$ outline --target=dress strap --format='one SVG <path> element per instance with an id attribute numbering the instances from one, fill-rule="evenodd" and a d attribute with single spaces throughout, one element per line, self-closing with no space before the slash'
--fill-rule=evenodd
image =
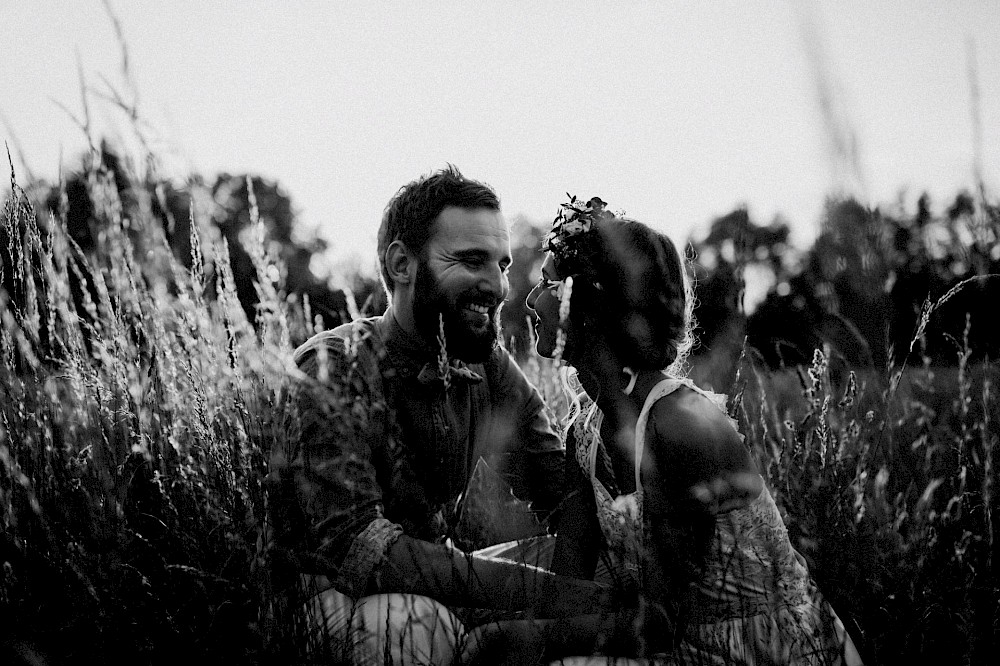
<path id="1" fill-rule="evenodd" d="M 640 475 L 641 465 L 644 449 L 645 434 L 649 413 L 654 403 L 661 398 L 671 393 L 682 385 L 690 385 L 686 380 L 667 376 L 652 388 L 647 396 L 637 421 L 635 431 L 635 486 L 637 490 L 641 489 Z"/>
<path id="2" fill-rule="evenodd" d="M 594 434 L 599 430 L 603 416 L 595 403 L 591 402 L 588 406 L 582 409 L 573 422 L 574 433 L 576 438 L 576 446 L 579 452 L 582 446 L 583 456 L 577 455 L 577 460 L 592 480 L 596 480 L 596 462 L 599 445 L 599 435 Z"/>

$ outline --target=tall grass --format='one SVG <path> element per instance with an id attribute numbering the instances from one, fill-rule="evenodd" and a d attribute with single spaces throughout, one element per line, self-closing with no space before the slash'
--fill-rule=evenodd
<path id="1" fill-rule="evenodd" d="M 270 651 L 266 628 L 269 606 L 265 551 L 267 455 L 295 438 L 295 409 L 286 398 L 291 354 L 290 327 L 308 327 L 308 314 L 292 313 L 279 296 L 255 219 L 254 259 L 262 305 L 254 329 L 238 303 L 225 243 L 203 245 L 197 219 L 192 226 L 192 269 L 183 268 L 141 203 L 124 208 L 110 174 L 95 168 L 87 176 L 97 222 L 96 250 L 85 255 L 67 234 L 59 211 L 38 212 L 13 178 L 2 217 L 3 252 L 12 275 L 2 276 L 0 346 L 0 505 L 3 571 L 0 580 L 1 643 L 11 655 L 34 655 L 54 663 L 82 659 L 113 663 L 172 663 L 184 658 L 261 661 Z M 205 297 L 211 280 L 218 298 Z"/>
<path id="2" fill-rule="evenodd" d="M 968 349 L 958 351 L 955 367 L 933 367 L 926 359 L 914 369 L 849 374 L 833 381 L 826 354 L 817 349 L 811 367 L 787 373 L 767 373 L 745 358 L 736 384 L 735 412 L 781 508 L 794 545 L 805 557 L 821 590 L 839 612 L 868 663 L 986 663 L 991 660 L 1000 632 L 1000 583 L 996 575 L 994 450 L 1000 437 L 996 419 L 1000 408 L 995 389 L 1000 370 L 994 362 L 968 367 Z"/>
<path id="3" fill-rule="evenodd" d="M 294 448 L 299 431 L 290 343 L 313 332 L 309 307 L 295 309 L 283 295 L 255 218 L 249 245 L 261 302 L 256 322 L 248 322 L 238 301 L 225 243 L 213 242 L 193 213 L 191 269 L 173 255 L 142 199 L 123 205 L 109 173 L 94 168 L 87 183 L 96 211 L 96 249 L 85 254 L 66 233 L 60 210 L 39 212 L 13 178 L 0 222 L 0 247 L 7 273 L 0 276 L 0 565 L 0 646 L 21 660 L 171 663 L 184 659 L 250 663 L 277 661 L 306 629 L 284 614 L 269 577 L 268 459 Z M 969 362 L 967 346 L 956 340 L 955 366 L 940 368 L 922 359 L 919 330 L 906 368 L 833 375 L 821 350 L 809 368 L 779 373 L 765 371 L 747 353 L 732 389 L 732 407 L 784 514 L 795 544 L 871 664 L 943 659 L 950 663 L 983 663 L 996 647 L 998 632 L 995 453 L 998 437 L 997 365 Z M 529 358 L 523 366 L 559 417 L 566 409 L 556 367 L 545 359 Z M 350 428 L 357 414 L 345 405 L 342 423 Z"/>

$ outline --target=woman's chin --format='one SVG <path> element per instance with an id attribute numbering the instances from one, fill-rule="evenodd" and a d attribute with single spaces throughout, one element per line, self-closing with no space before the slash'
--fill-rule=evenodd
<path id="1" fill-rule="evenodd" d="M 536 340 L 535 350 L 538 355 L 545 358 L 552 358 L 554 355 L 554 346 L 547 343 L 547 342 L 540 340 Z"/>

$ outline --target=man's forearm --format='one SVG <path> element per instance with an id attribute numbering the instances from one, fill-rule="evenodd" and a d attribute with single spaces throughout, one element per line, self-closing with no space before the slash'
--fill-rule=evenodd
<path id="1" fill-rule="evenodd" d="M 543 614 L 554 616 L 579 613 L 582 604 L 598 605 L 606 601 L 607 588 L 596 583 L 563 577 L 533 566 L 478 557 L 446 546 L 433 544 L 404 536 L 399 537 L 389 550 L 376 578 L 380 592 L 405 592 L 432 597 L 448 605 L 515 610 L 533 607 L 544 607 Z"/>
<path id="2" fill-rule="evenodd" d="M 524 608 L 531 603 L 530 593 L 539 583 L 539 578 L 553 575 L 540 569 L 478 557 L 444 545 L 434 544 L 402 535 L 389 550 L 377 576 L 379 592 L 407 592 L 431 597 L 452 605 L 475 607 Z"/>

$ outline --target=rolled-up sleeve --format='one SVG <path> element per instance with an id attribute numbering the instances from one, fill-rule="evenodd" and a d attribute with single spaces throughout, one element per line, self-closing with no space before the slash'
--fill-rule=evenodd
<path id="1" fill-rule="evenodd" d="M 302 514 L 297 557 L 302 572 L 327 576 L 338 590 L 355 597 L 362 596 L 373 573 L 384 560 L 387 551 L 402 532 L 402 528 L 383 517 L 382 491 L 378 483 L 373 447 L 377 439 L 379 420 L 376 379 L 363 360 L 347 353 L 342 339 L 331 332 L 313 338 L 296 352 L 295 362 L 304 373 L 297 400 L 301 425 L 300 436 L 288 467 L 295 503 Z"/>

